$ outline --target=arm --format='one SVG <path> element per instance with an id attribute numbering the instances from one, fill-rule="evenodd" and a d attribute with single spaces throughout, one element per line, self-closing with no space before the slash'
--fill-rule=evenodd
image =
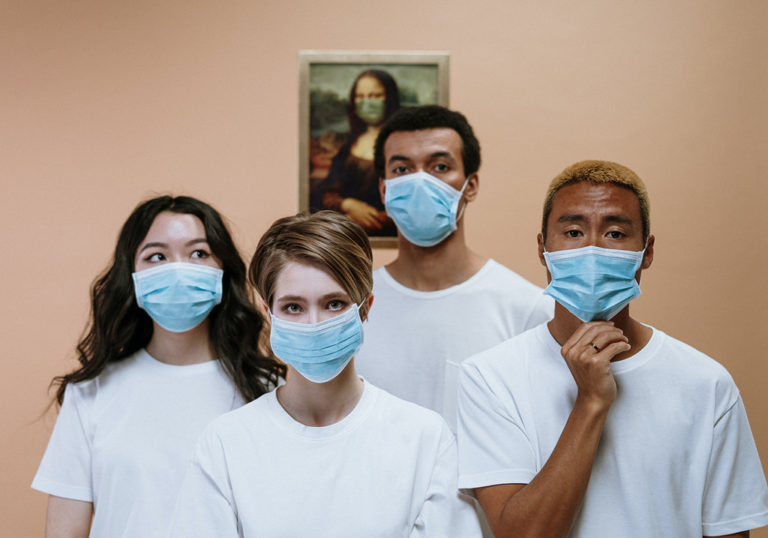
<path id="1" fill-rule="evenodd" d="M 217 537 L 222 538 L 236 538 L 242 536 L 236 512 L 226 459 L 221 442 L 212 431 L 205 431 L 196 448 L 194 457 L 188 466 L 175 507 L 169 536 L 173 538 Z"/>
<path id="2" fill-rule="evenodd" d="M 45 538 L 88 538 L 93 511 L 92 503 L 49 495 L 48 499 Z"/>
<path id="3" fill-rule="evenodd" d="M 616 385 L 610 370 L 610 360 L 619 353 L 627 351 L 630 347 L 624 334 L 610 322 L 592 322 L 581 325 L 564 345 L 561 352 L 578 387 L 578 394 L 574 406 L 558 441 L 547 462 L 529 484 L 503 484 L 479 488 L 475 492 L 494 533 L 500 536 L 566 536 L 571 528 L 585 494 L 593 463 L 607 415 L 616 395 Z"/>
<path id="4" fill-rule="evenodd" d="M 749 538 L 750 534 L 749 530 L 745 531 L 739 533 L 726 535 L 719 537 L 702 537 L 705 538 Z"/>
<path id="5" fill-rule="evenodd" d="M 457 485 L 457 462 L 456 443 L 447 425 L 443 425 L 439 454 L 434 464 L 424 501 L 410 534 L 410 538 L 433 537 L 481 538 L 482 533 L 478 516 L 471 498 L 467 495 L 459 492 Z"/>

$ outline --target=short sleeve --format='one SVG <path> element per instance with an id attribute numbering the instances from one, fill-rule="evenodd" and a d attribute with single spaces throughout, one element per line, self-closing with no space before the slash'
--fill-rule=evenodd
<path id="1" fill-rule="evenodd" d="M 193 458 L 188 466 L 176 504 L 172 520 L 170 536 L 174 538 L 204 538 L 215 537 L 220 538 L 241 537 L 242 533 L 238 523 L 223 445 L 213 429 L 209 427 L 204 433 L 197 445 Z"/>
<path id="2" fill-rule="evenodd" d="M 538 472 L 534 450 L 522 426 L 521 418 L 512 412 L 513 406 L 503 406 L 471 359 L 462 366 L 459 383 L 458 402 L 458 443 L 459 465 L 459 488 L 470 489 L 499 484 L 528 484 Z"/>
<path id="3" fill-rule="evenodd" d="M 521 332 L 528 330 L 552 319 L 554 315 L 554 300 L 549 296 L 545 294 L 541 291 L 537 299 L 534 303 L 527 320 Z"/>
<path id="4" fill-rule="evenodd" d="M 742 400 L 739 396 L 737 401 L 715 424 L 711 451 L 704 494 L 702 522 L 702 535 L 715 536 L 730 534 L 763 526 L 768 524 L 768 489 Z"/>
<path id="5" fill-rule="evenodd" d="M 87 382 L 82 384 L 68 384 L 65 390 L 64 399 L 45 453 L 32 483 L 32 488 L 59 497 L 93 503 L 92 478 L 91 471 L 92 439 L 89 412 L 89 403 L 95 396 L 95 382 Z"/>
<path id="6" fill-rule="evenodd" d="M 435 537 L 444 537 L 469 538 L 482 536 L 480 523 L 471 498 L 459 491 L 457 485 L 457 459 L 456 444 L 452 434 L 446 425 L 444 425 L 438 455 L 433 468 L 424 503 L 418 515 L 414 526 L 410 534 L 410 538 Z"/>

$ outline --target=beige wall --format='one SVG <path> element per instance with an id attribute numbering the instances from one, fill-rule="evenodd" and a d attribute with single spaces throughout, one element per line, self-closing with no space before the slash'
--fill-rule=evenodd
<path id="1" fill-rule="evenodd" d="M 0 337 L 4 346 L 1 397 L 3 486 L 0 495 L 4 535 L 31 536 L 42 533 L 45 497 L 29 488 L 55 416 L 50 413 L 38 420 L 48 401 L 46 387 L 52 376 L 72 368 L 73 348 L 88 316 L 88 284 L 107 262 L 119 227 L 137 201 L 155 192 L 189 193 L 211 202 L 230 218 L 240 246 L 249 256 L 263 230 L 273 220 L 297 209 L 297 50 L 306 49 L 448 50 L 451 54 L 451 105 L 469 116 L 484 147 L 480 199 L 467 211 L 468 237 L 475 249 L 508 265 L 535 282 L 544 284 L 544 271 L 534 254 L 541 202 L 547 181 L 566 165 L 583 158 L 608 158 L 633 167 L 647 182 L 652 200 L 652 227 L 657 237 L 655 265 L 643 276 L 644 293 L 633 308 L 637 316 L 715 357 L 728 367 L 741 389 L 764 462 L 768 462 L 768 365 L 763 358 L 766 327 L 766 215 L 768 55 L 768 2 L 690 0 L 673 2 L 393 0 L 382 4 L 354 1 L 299 2 L 75 1 L 4 0 L 0 5 L 0 213 L 3 240 Z M 391 259 L 392 251 L 378 251 L 377 265 Z"/>

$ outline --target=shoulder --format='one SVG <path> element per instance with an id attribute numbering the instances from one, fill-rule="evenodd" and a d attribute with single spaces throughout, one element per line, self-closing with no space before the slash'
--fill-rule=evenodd
<path id="1" fill-rule="evenodd" d="M 259 429 L 261 424 L 265 423 L 274 413 L 275 388 L 269 392 L 242 406 L 216 417 L 206 428 L 204 432 L 204 436 L 225 438 L 243 432 L 256 428 Z"/>
<path id="2" fill-rule="evenodd" d="M 451 434 L 446 422 L 439 414 L 434 411 L 397 397 L 384 390 L 372 385 L 367 381 L 369 390 L 375 393 L 376 401 L 374 414 L 381 427 L 388 431 L 392 430 L 393 434 L 411 438 L 417 436 L 423 439 L 428 438 L 440 442 L 446 433 L 452 438 Z"/>
<path id="3" fill-rule="evenodd" d="M 475 288 L 478 293 L 486 292 L 492 294 L 493 300 L 519 312 L 528 312 L 528 316 L 535 316 L 535 319 L 530 319 L 531 324 L 535 325 L 540 321 L 551 318 L 554 307 L 554 302 L 551 297 L 545 295 L 542 288 L 534 284 L 510 269 L 491 259 L 486 264 L 477 275 Z M 541 315 L 535 315 L 534 312 L 541 312 Z"/>
<path id="4" fill-rule="evenodd" d="M 511 269 L 501 264 L 493 259 L 489 259 L 484 268 L 485 272 L 483 276 L 486 281 L 513 287 L 523 293 L 540 294 L 543 289 L 529 281 Z"/>
<path id="5" fill-rule="evenodd" d="M 546 324 L 542 324 L 510 338 L 490 348 L 472 356 L 462 363 L 462 372 L 466 375 L 500 375 L 507 370 L 519 368 L 526 363 L 529 357 L 533 355 L 540 356 L 551 352 L 542 340 L 545 335 L 541 333 L 547 330 Z"/>
<path id="6" fill-rule="evenodd" d="M 724 405 L 732 405 L 739 396 L 737 387 L 732 377 L 725 367 L 716 360 L 695 348 L 654 328 L 654 335 L 661 339 L 657 353 L 659 368 L 667 369 L 667 375 L 680 378 L 682 383 L 696 391 L 712 392 L 718 401 L 725 401 Z"/>
<path id="7" fill-rule="evenodd" d="M 383 289 L 390 289 L 396 287 L 397 284 L 388 272 L 385 266 L 381 266 L 373 271 L 373 289 L 374 293 Z"/>
<path id="8" fill-rule="evenodd" d="M 65 390 L 65 400 L 68 398 L 91 403 L 96 399 L 99 394 L 115 385 L 121 385 L 129 383 L 134 374 L 142 369 L 140 357 L 144 350 L 141 350 L 129 356 L 119 360 L 107 363 L 103 370 L 94 378 L 79 382 L 68 384 Z"/>

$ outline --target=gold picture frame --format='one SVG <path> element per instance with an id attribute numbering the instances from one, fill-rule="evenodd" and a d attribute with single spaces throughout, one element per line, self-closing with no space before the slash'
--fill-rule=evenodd
<path id="1" fill-rule="evenodd" d="M 396 108 L 429 104 L 449 105 L 449 56 L 448 52 L 430 51 L 390 52 L 386 51 L 320 51 L 306 50 L 299 53 L 299 209 L 313 211 L 329 209 L 345 212 L 364 227 L 374 248 L 396 248 L 396 231 L 392 222 L 385 216 L 377 188 L 372 185 L 379 183 L 372 165 L 372 141 L 377 129 Z M 383 96 L 373 98 L 386 101 L 382 118 L 372 120 L 356 107 L 358 100 L 363 100 L 362 91 L 366 83 L 380 89 Z M 368 212 L 363 219 L 363 213 L 349 211 L 350 203 L 356 208 L 365 208 Z M 361 129 L 369 131 L 367 137 L 361 136 Z M 357 112 L 367 118 L 364 123 Z M 369 215 L 376 215 L 373 223 Z"/>

